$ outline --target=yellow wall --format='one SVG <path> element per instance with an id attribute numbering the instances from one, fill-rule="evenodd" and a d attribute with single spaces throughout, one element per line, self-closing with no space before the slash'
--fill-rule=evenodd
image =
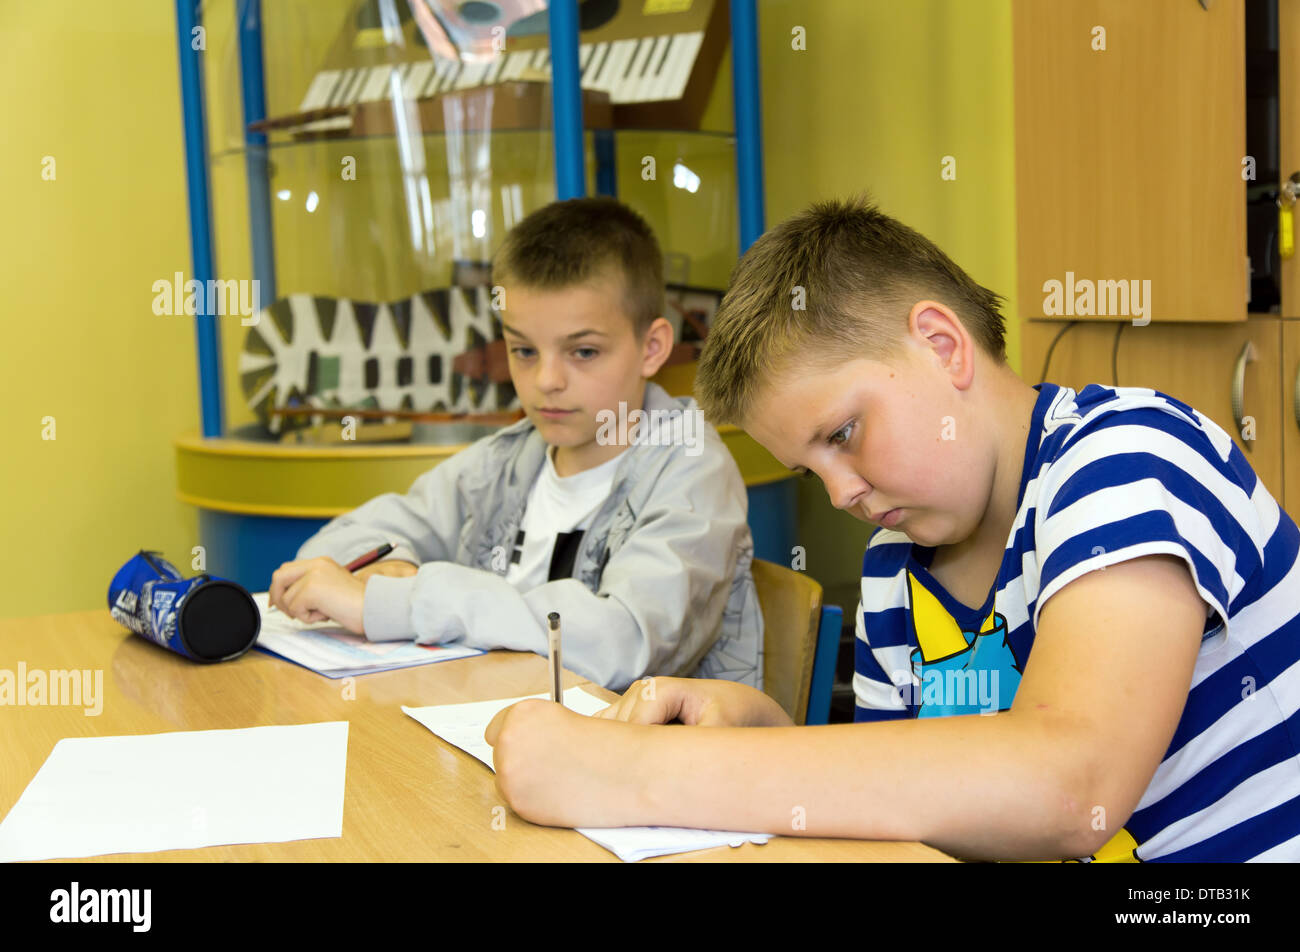
<path id="1" fill-rule="evenodd" d="M 193 318 L 154 315 L 152 282 L 190 268 L 173 5 L 157 0 L 128 0 L 107 4 L 53 0 L 42 3 L 0 3 L 0 87 L 5 94 L 1 140 L 0 292 L 5 324 L 0 359 L 4 412 L 0 505 L 0 613 L 7 617 L 104 607 L 111 573 L 140 547 L 161 548 L 179 559 L 198 543 L 196 511 L 175 500 L 172 436 L 197 425 L 198 409 Z M 55 417 L 54 440 L 42 440 L 42 418 Z M 55 179 L 42 181 L 43 157 L 53 156 Z"/>
<path id="2" fill-rule="evenodd" d="M 813 201 L 869 190 L 883 210 L 929 237 L 984 286 L 1010 297 L 1015 293 L 1014 147 L 1010 0 L 759 0 L 767 214 L 769 227 Z M 801 482 L 797 543 L 806 549 L 807 571 L 827 587 L 829 600 L 853 610 L 863 548 L 872 528 L 831 507 L 820 481 Z M 1011 364 L 1019 368 L 1019 336 L 1013 323 L 1008 340 Z M 956 180 L 941 180 L 942 157 L 956 159 Z M 803 26 L 806 50 L 792 50 L 793 28 Z M 1012 299 L 1003 310 L 1010 323 L 1017 312 Z"/>
<path id="3" fill-rule="evenodd" d="M 0 565 L 5 590 L 0 615 L 15 616 L 100 607 L 112 572 L 138 547 L 160 548 L 185 568 L 198 536 L 195 510 L 176 501 L 172 438 L 199 428 L 193 319 L 152 314 L 153 281 L 191 270 L 173 4 L 159 0 L 118 0 L 110 6 L 51 0 L 40 4 L 0 4 L 0 75 L 8 92 L 0 163 L 7 213 L 0 231 L 4 301 L 10 316 L 0 364 L 8 413 Z M 885 210 L 931 237 L 986 286 L 1010 295 L 1014 282 L 1014 198 L 1009 0 L 759 0 L 768 223 L 775 223 L 816 199 L 870 189 Z M 426 277 L 395 270 L 370 246 L 302 211 L 298 198 L 275 206 L 280 295 L 305 290 L 379 300 L 409 295 Z M 267 0 L 268 35 L 292 33 L 298 40 L 267 51 L 271 112 L 294 104 L 346 14 L 351 0 Z M 277 150 L 275 184 L 320 184 L 322 201 L 343 202 L 356 219 L 368 207 L 385 236 L 399 230 L 402 211 L 379 155 L 373 179 L 338 184 L 338 148 Z M 819 484 L 800 485 L 802 530 L 809 571 L 847 605 L 868 527 L 830 508 Z M 214 153 L 238 144 L 240 113 L 222 78 L 235 75 L 232 0 L 207 3 L 210 142 Z M 213 192 L 218 271 L 223 278 L 250 277 L 243 158 L 215 162 Z M 244 333 L 236 319 L 222 319 L 227 422 L 247 422 L 234 366 Z M 652 137 L 643 145 L 628 137 L 620 154 L 620 192 L 631 200 L 640 185 L 626 170 L 642 148 L 664 164 L 673 142 Z M 683 213 L 665 204 L 663 217 L 691 224 L 662 236 L 668 249 L 696 241 L 720 209 Z M 725 61 L 705 126 L 724 130 L 730 123 L 730 58 Z M 942 156 L 957 158 L 957 181 L 940 181 Z M 41 440 L 41 418 L 55 416 L 57 440 Z M 41 160 L 56 158 L 56 181 L 41 181 Z M 790 48 L 795 26 L 805 29 L 807 50 Z M 721 259 L 707 263 L 709 280 L 729 266 Z M 337 260 L 353 261 L 344 282 Z M 713 169 L 706 148 L 699 167 Z"/>

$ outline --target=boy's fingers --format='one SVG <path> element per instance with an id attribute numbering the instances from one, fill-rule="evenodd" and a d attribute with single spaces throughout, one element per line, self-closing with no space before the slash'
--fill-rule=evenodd
<path id="1" fill-rule="evenodd" d="M 704 707 L 693 720 L 683 719 L 683 723 L 704 727 L 711 726 L 730 726 L 730 722 L 724 716 L 719 705 L 709 704 Z"/>
<path id="2" fill-rule="evenodd" d="M 651 725 L 668 723 L 678 717 L 682 701 L 682 694 L 672 679 L 643 679 L 634 683 L 618 703 L 619 708 L 617 718 L 633 724 Z"/>
<path id="3" fill-rule="evenodd" d="M 284 593 L 283 598 L 282 610 L 291 617 L 303 623 L 310 623 L 310 616 L 314 608 L 308 597 L 309 577 L 305 574 L 290 585 Z"/>
<path id="4" fill-rule="evenodd" d="M 305 573 L 307 568 L 305 562 L 291 561 L 283 564 L 273 572 L 271 584 L 268 590 L 268 596 L 270 603 L 284 609 L 283 601 L 287 589 Z"/>
<path id="5" fill-rule="evenodd" d="M 644 682 L 638 680 L 630 686 L 627 692 L 614 703 L 612 718 L 629 722 L 634 718 L 641 703 L 641 689 Z"/>
<path id="6" fill-rule="evenodd" d="M 506 708 L 497 713 L 492 719 L 485 730 L 484 739 L 491 746 L 495 747 L 505 717 L 510 709 Z"/>

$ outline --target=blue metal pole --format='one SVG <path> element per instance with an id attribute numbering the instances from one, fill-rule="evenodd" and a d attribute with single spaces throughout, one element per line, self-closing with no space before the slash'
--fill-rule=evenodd
<path id="1" fill-rule="evenodd" d="M 739 213 L 739 250 L 742 255 L 765 231 L 765 213 L 761 117 L 761 103 L 756 0 L 730 0 L 730 16 L 732 36 L 734 117 L 736 137 L 737 197 Z M 797 488 L 792 478 L 764 486 L 749 488 L 749 520 L 758 557 L 760 543 L 770 554 L 759 556 L 783 565 L 792 553 L 797 523 Z"/>
<path id="2" fill-rule="evenodd" d="M 736 138 L 737 183 L 740 225 L 740 253 L 744 253 L 765 229 L 765 210 L 764 195 L 757 14 L 755 0 L 730 0 L 733 62 L 733 92 Z"/>
<path id="3" fill-rule="evenodd" d="M 549 7 L 549 34 L 552 81 L 553 133 L 557 200 L 585 196 L 585 164 L 582 105 L 579 78 L 578 38 L 579 33 L 577 0 L 551 0 Z"/>
<path id="4" fill-rule="evenodd" d="M 252 252 L 253 276 L 258 283 L 260 304 L 269 305 L 276 297 L 276 275 L 269 181 L 269 157 L 266 134 L 246 131 L 248 124 L 262 120 L 266 116 L 261 18 L 262 0 L 241 0 L 237 14 L 241 76 L 241 92 L 245 127 L 246 165 Z"/>
<path id="5" fill-rule="evenodd" d="M 596 164 L 595 175 L 595 188 L 598 195 L 617 198 L 616 149 L 614 129 L 593 129 L 593 145 Z"/>
<path id="6" fill-rule="evenodd" d="M 212 249 L 206 134 L 201 61 L 205 49 L 196 49 L 196 29 L 202 26 L 198 0 L 176 0 L 179 56 L 192 256 L 193 278 L 205 290 L 214 276 Z M 224 429 L 221 388 L 220 351 L 215 316 L 204 313 L 207 304 L 200 303 L 196 317 L 196 326 L 203 436 L 208 437 L 220 436 Z M 200 302 L 205 302 L 207 294 L 198 295 Z"/>

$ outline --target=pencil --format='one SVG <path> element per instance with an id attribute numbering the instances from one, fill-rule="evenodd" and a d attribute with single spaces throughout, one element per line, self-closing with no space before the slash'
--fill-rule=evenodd
<path id="1" fill-rule="evenodd" d="M 552 700 L 563 705 L 561 687 L 562 669 L 560 615 L 556 612 L 551 612 L 548 616 L 549 627 L 548 636 L 548 656 L 551 679 Z"/>
<path id="2" fill-rule="evenodd" d="M 392 544 L 387 542 L 357 558 L 344 567 L 347 571 L 354 572 L 381 559 L 395 549 Z M 279 610 L 275 605 L 269 605 L 268 614 Z"/>

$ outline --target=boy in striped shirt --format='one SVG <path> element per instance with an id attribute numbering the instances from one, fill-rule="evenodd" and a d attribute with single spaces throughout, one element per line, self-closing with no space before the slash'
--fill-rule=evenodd
<path id="1" fill-rule="evenodd" d="M 588 827 L 651 824 L 921 841 L 970 859 L 1300 860 L 1300 534 L 1223 430 L 1177 399 L 1139 388 L 1028 386 L 1007 367 L 997 296 L 975 283 L 928 240 L 860 200 L 819 204 L 765 234 L 741 259 L 710 334 L 697 379 L 699 401 L 712 422 L 737 421 L 788 466 L 821 478 L 834 505 L 878 525 L 864 553 L 854 684 L 859 724 L 797 729 L 771 698 L 738 684 L 666 678 L 636 684 L 600 719 L 585 719 L 552 705 L 528 701 L 504 712 L 491 726 L 500 788 L 518 812 L 537 822 Z M 658 730 L 673 719 L 714 730 Z"/>

